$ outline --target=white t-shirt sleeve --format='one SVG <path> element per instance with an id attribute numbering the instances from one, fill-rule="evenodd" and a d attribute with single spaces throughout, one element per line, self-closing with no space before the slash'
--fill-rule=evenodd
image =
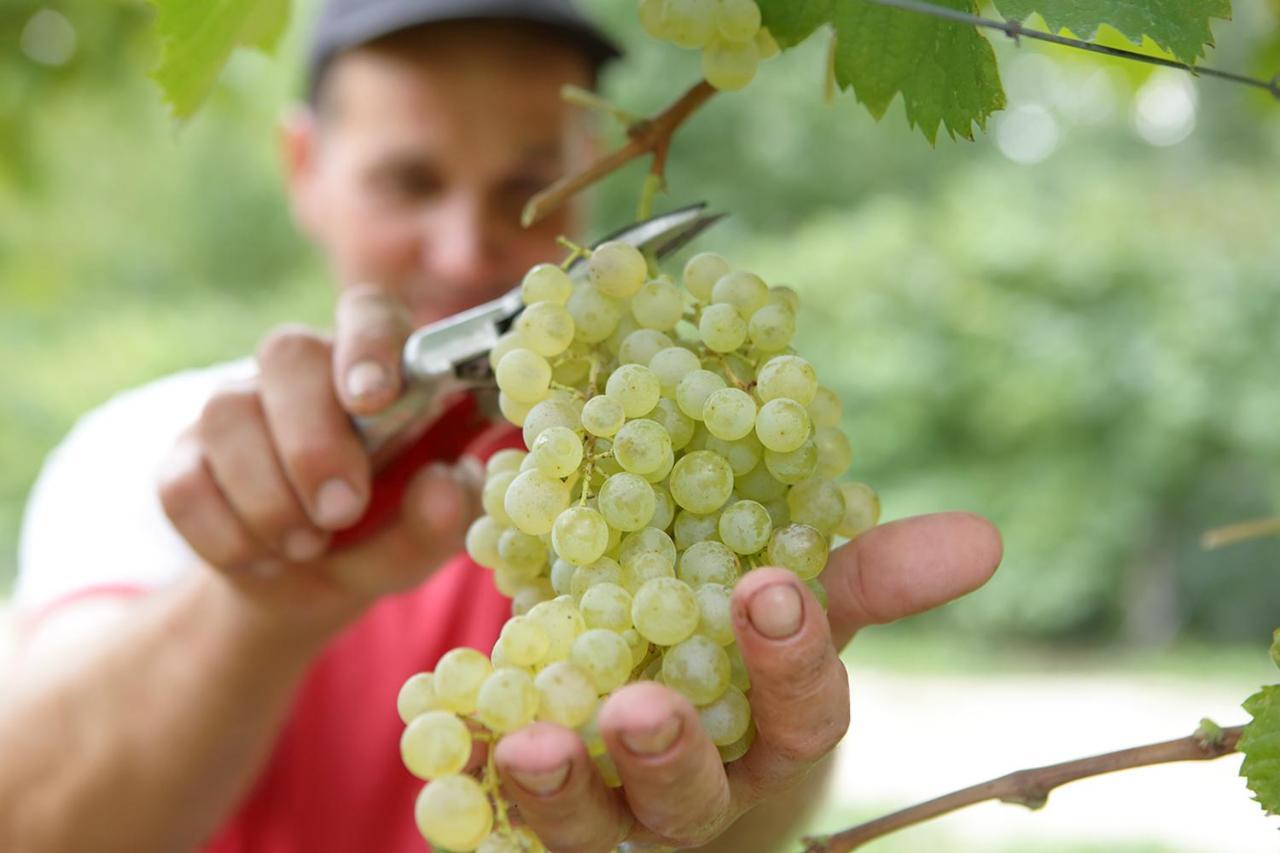
<path id="1" fill-rule="evenodd" d="M 247 359 L 198 370 L 183 372 L 122 393 L 82 418 L 58 447 L 49 455 L 28 499 L 19 540 L 18 573 L 14 599 L 19 610 L 30 614 L 70 595 L 94 588 L 120 587 L 151 589 L 170 583 L 197 565 L 197 558 L 165 517 L 156 490 L 157 469 L 180 433 L 196 420 L 208 398 L 224 384 L 252 376 L 257 367 Z"/>

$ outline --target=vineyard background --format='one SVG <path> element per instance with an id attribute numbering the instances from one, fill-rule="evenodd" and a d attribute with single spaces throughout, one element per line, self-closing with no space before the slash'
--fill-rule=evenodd
<path id="1" fill-rule="evenodd" d="M 1280 103 L 1237 87 L 993 37 L 1011 106 L 975 144 L 940 141 L 937 150 L 908 130 L 899 104 L 877 125 L 846 94 L 822 104 L 822 44 L 811 43 L 766 65 L 749 96 L 719 96 L 679 134 L 669 166 L 670 204 L 703 198 L 734 215 L 716 237 L 731 255 L 801 292 L 804 351 L 848 403 L 846 425 L 858 452 L 855 471 L 882 492 L 886 519 L 942 508 L 968 508 L 990 516 L 1006 535 L 1006 563 L 984 592 L 907 625 L 883 630 L 853 651 L 854 673 L 869 672 L 885 690 L 856 695 L 848 766 L 856 768 L 859 709 L 882 720 L 955 699 L 927 689 L 956 670 L 976 708 L 998 701 L 1010 718 L 976 720 L 898 770 L 915 788 L 886 784 L 883 804 L 846 786 L 829 807 L 830 829 L 891 806 L 984 776 L 972 755 L 1010 758 L 990 772 L 1190 732 L 1202 712 L 1236 723 L 1244 714 L 1214 704 L 1245 695 L 1272 676 L 1265 649 L 1280 598 L 1280 539 L 1204 553 L 1197 542 L 1204 528 L 1280 511 L 1280 401 L 1274 377 L 1280 351 L 1280 246 L 1274 165 L 1280 152 Z M 205 110 L 176 132 L 144 70 L 154 59 L 146 6 L 133 0 L 55 7 L 19 0 L 0 10 L 0 31 L 19 34 L 18 49 L 0 53 L 0 363 L 0 597 L 12 580 L 21 507 L 43 457 L 82 412 L 117 390 L 176 369 L 243 354 L 277 320 L 327 322 L 328 292 L 321 267 L 291 230 L 278 189 L 272 124 L 295 88 L 295 43 L 274 60 L 237 54 Z M 627 2 L 589 1 L 634 53 L 606 82 L 607 95 L 638 113 L 659 108 L 696 76 L 695 61 L 641 36 Z M 1280 72 L 1273 5 L 1240 2 L 1235 22 L 1219 23 L 1212 65 Z M 1210 850 L 1194 837 L 1151 830 L 1146 838 L 1037 834 L 1069 840 L 1034 850 Z M 607 181 L 594 198 L 596 231 L 630 217 L 643 169 L 638 164 Z M 1159 811 L 1215 822 L 1203 779 L 1223 779 L 1232 759 L 1183 771 L 1189 805 Z M 1061 679 L 1108 712 L 1086 726 L 1043 691 L 1044 679 Z M 1042 755 L 983 746 L 934 775 L 942 742 L 990 738 L 1002 743 L 1051 749 Z M 1233 781 L 1230 826 L 1274 840 L 1274 831 Z M 1087 732 L 1141 706 L 1149 723 L 1114 736 L 1062 738 L 1060 725 Z M 986 845 L 942 821 L 915 837 Z M 993 815 L 987 806 L 967 819 L 1028 825 L 1047 816 Z M 912 849 L 909 833 L 877 850 Z M 1130 774 L 1140 794 L 1151 770 Z M 1166 668 L 1175 686 L 1159 693 Z"/>

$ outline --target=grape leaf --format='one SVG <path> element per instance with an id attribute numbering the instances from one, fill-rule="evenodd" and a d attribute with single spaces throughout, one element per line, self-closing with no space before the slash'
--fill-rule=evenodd
<path id="1" fill-rule="evenodd" d="M 1270 647 L 1270 656 L 1275 664 L 1280 668 L 1280 627 L 1273 632 L 1273 641 Z"/>
<path id="2" fill-rule="evenodd" d="M 273 51 L 289 20 L 289 0 L 151 0 L 157 11 L 154 28 L 161 45 L 160 59 L 150 74 L 160 85 L 175 117 L 182 119 L 192 115 L 210 92 L 219 73 L 237 46 L 249 46 L 268 52 Z"/>
<path id="3" fill-rule="evenodd" d="M 1246 756 L 1241 766 L 1240 774 L 1246 778 L 1249 789 L 1254 792 L 1255 798 L 1266 812 L 1280 815 L 1280 685 L 1272 685 L 1264 688 L 1244 702 L 1244 709 L 1254 718 L 1245 728 L 1238 742 L 1238 748 Z"/>
<path id="4" fill-rule="evenodd" d="M 756 0 L 761 11 L 763 24 L 767 27 L 780 47 L 786 48 L 796 45 L 808 37 L 815 29 L 831 20 L 834 0 Z"/>
<path id="5" fill-rule="evenodd" d="M 836 29 L 835 78 L 842 88 L 852 88 L 858 100 L 879 120 L 899 91 L 903 98 L 909 124 L 919 127 L 931 143 L 935 143 L 939 125 L 944 123 L 949 134 L 973 140 L 973 124 L 983 129 L 990 114 L 1006 105 L 992 45 L 973 27 L 916 13 L 885 7 L 863 0 L 835 0 L 833 20 Z M 937 5 L 972 13 L 977 11 L 973 0 L 937 0 Z"/>
<path id="6" fill-rule="evenodd" d="M 1231 0 L 994 0 L 1002 15 L 1021 20 L 1036 12 L 1040 13 L 1052 30 L 1067 29 L 1081 38 L 1091 39 L 1103 23 L 1115 28 L 1136 44 L 1146 36 L 1186 64 L 1193 64 L 1204 55 L 1205 47 L 1213 45 L 1210 18 L 1230 19 L 1231 15 Z"/>

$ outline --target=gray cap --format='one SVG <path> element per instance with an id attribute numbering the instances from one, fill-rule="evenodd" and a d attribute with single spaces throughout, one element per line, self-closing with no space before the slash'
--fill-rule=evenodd
<path id="1" fill-rule="evenodd" d="M 618 47 L 580 12 L 570 0 L 325 0 L 316 19 L 311 39 L 308 72 L 308 92 L 314 96 L 316 85 L 329 62 L 341 52 L 400 31 L 431 23 L 468 20 L 507 20 L 528 22 L 556 30 L 581 49 L 595 68 L 620 54 Z"/>

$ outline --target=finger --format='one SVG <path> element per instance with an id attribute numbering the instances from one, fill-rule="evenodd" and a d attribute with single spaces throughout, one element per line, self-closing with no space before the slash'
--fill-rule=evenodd
<path id="1" fill-rule="evenodd" d="M 1002 541 L 996 528 L 983 517 L 967 512 L 948 512 L 909 518 L 877 526 L 833 552 L 821 580 L 829 596 L 828 611 L 834 644 L 838 650 L 863 626 L 886 623 L 940 606 L 983 585 L 992 575 L 1002 559 Z"/>
<path id="2" fill-rule="evenodd" d="M 287 477 L 311 520 L 322 529 L 335 531 L 358 520 L 368 500 L 370 464 L 348 416 L 339 403 L 333 386 L 330 345 L 304 329 L 286 328 L 272 333 L 261 346 L 258 356 L 261 400 L 273 443 Z"/>
<path id="3" fill-rule="evenodd" d="M 236 516 L 220 490 L 205 462 L 199 442 L 190 432 L 180 438 L 161 465 L 158 486 L 159 497 L 165 513 L 176 530 L 203 561 L 216 568 L 233 569 L 245 567 L 265 558 L 267 554 Z"/>
<path id="4" fill-rule="evenodd" d="M 728 769 L 736 799 L 750 804 L 790 786 L 818 760 L 837 745 L 849 726 L 849 691 L 847 673 L 832 644 L 827 617 L 815 597 L 793 573 L 779 568 L 761 568 L 744 575 L 735 586 L 731 607 L 735 635 L 751 681 L 750 702 L 757 731 L 756 740 L 751 749 Z"/>
<path id="5" fill-rule="evenodd" d="M 275 452 L 256 388 L 245 386 L 218 391 L 206 404 L 197 428 L 208 467 L 231 509 L 255 538 L 278 554 L 293 562 L 307 562 L 319 556 L 326 547 L 328 536 L 313 526 L 289 484 Z"/>
<path id="6" fill-rule="evenodd" d="M 611 850 L 625 838 L 631 827 L 632 819 L 618 793 L 607 788 L 600 778 L 579 736 L 570 730 L 550 723 L 538 722 L 503 737 L 496 747 L 494 758 L 506 793 L 517 806 L 522 817 L 550 850 L 560 853 L 592 853 Z"/>
<path id="7" fill-rule="evenodd" d="M 450 467 L 439 463 L 429 466 L 414 477 L 407 489 L 395 521 L 356 545 L 333 552 L 328 559 L 329 573 L 349 587 L 376 592 L 409 587 L 461 550 L 467 527 L 479 513 L 479 484 L 484 472 L 476 460 L 465 457 L 458 465 Z M 379 566 L 379 575 L 370 577 L 369 566 Z"/>
<path id="8" fill-rule="evenodd" d="M 678 847 L 695 846 L 710 840 L 732 819 L 730 794 L 720 755 L 704 731 L 692 705 L 676 691 L 655 682 L 640 682 L 620 688 L 605 701 L 598 716 L 600 732 L 616 765 L 630 809 L 640 823 L 659 837 L 655 839 Z"/>
<path id="9" fill-rule="evenodd" d="M 394 401 L 400 390 L 401 351 L 412 328 L 410 315 L 404 305 L 391 296 L 370 285 L 355 285 L 343 289 L 337 308 L 333 370 L 338 379 L 339 398 L 346 410 L 354 414 L 372 414 Z"/>

